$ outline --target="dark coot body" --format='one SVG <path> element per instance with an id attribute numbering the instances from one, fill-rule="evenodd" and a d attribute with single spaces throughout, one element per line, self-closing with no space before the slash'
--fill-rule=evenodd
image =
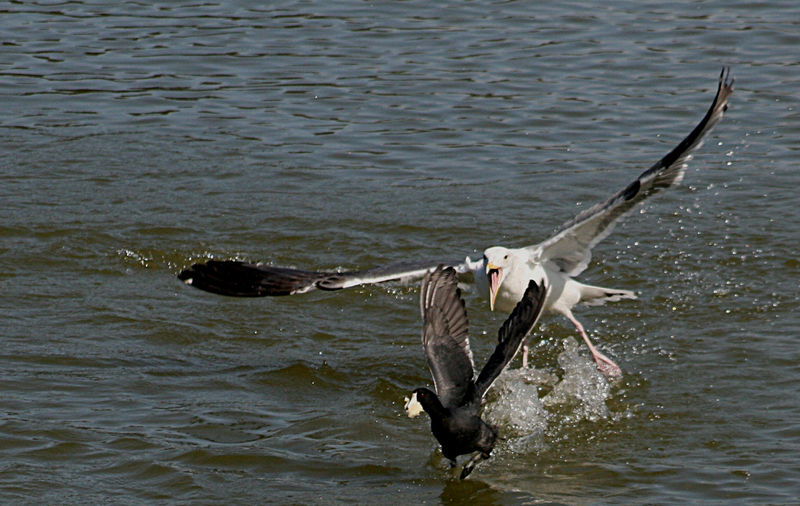
<path id="1" fill-rule="evenodd" d="M 416 416 L 423 410 L 430 416 L 432 432 L 442 447 L 442 454 L 455 465 L 457 456 L 476 453 L 464 467 L 461 478 L 468 476 L 479 460 L 489 458 L 497 437 L 497 431 L 480 418 L 482 399 L 493 383 L 521 347 L 522 341 L 534 326 L 541 312 L 547 289 L 531 280 L 522 298 L 500 329 L 496 348 L 476 380 L 468 335 L 468 321 L 464 302 L 459 289 L 454 268 L 441 266 L 423 278 L 420 303 L 423 320 L 422 343 L 435 385 L 435 392 L 426 388 L 415 389 L 405 406 L 410 417 Z"/>

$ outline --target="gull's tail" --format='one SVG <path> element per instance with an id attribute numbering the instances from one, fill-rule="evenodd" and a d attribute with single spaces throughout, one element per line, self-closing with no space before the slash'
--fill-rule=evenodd
<path id="1" fill-rule="evenodd" d="M 579 303 L 591 306 L 603 305 L 607 302 L 614 302 L 625 299 L 637 299 L 636 293 L 628 290 L 614 289 L 582 284 L 579 284 L 581 298 Z"/>

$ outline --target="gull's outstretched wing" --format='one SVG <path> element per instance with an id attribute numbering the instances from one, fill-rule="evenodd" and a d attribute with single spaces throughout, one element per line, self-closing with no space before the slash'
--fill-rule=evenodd
<path id="1" fill-rule="evenodd" d="M 484 396 L 494 382 L 518 351 L 525 337 L 532 329 L 538 320 L 542 310 L 547 290 L 544 284 L 539 285 L 531 279 L 523 296 L 498 332 L 498 344 L 493 353 L 481 371 L 476 382 L 476 395 L 478 399 Z"/>
<path id="2" fill-rule="evenodd" d="M 423 321 L 422 342 L 437 394 L 442 404 L 446 407 L 458 406 L 473 393 L 474 366 L 468 338 L 468 321 L 464 302 L 457 286 L 456 270 L 439 266 L 432 272 L 425 275 L 421 286 L 420 305 Z"/>
<path id="3" fill-rule="evenodd" d="M 310 271 L 230 260 L 211 260 L 204 263 L 197 263 L 182 271 L 177 277 L 186 283 L 202 290 L 218 294 L 243 297 L 278 296 L 304 293 L 315 289 L 336 290 L 360 285 L 395 281 L 406 283 L 422 278 L 425 274 L 441 264 L 454 267 L 461 273 L 467 272 L 468 268 L 466 262 L 416 261 L 402 262 L 360 271 L 339 272 L 331 271 Z"/>
<path id="4" fill-rule="evenodd" d="M 686 168 L 686 163 L 691 157 L 691 153 L 702 144 L 703 138 L 721 119 L 728 106 L 728 100 L 733 90 L 733 80 L 728 69 L 723 69 L 719 82 L 717 93 L 705 116 L 689 135 L 675 148 L 625 188 L 606 200 L 582 212 L 561 226 L 551 237 L 539 244 L 526 248 L 537 261 L 551 260 L 564 272 L 571 276 L 577 275 L 587 267 L 591 259 L 591 249 L 611 232 L 615 221 L 644 199 L 662 189 L 678 184 L 683 178 Z"/>

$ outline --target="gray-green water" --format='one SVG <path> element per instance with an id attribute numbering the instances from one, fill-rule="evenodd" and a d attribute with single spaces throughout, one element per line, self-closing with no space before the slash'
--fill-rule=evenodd
<path id="1" fill-rule="evenodd" d="M 247 2 L 162 3 L 80 2 L 0 2 L 0 447 L 0 501 L 37 503 L 276 502 L 436 503 L 442 501 L 593 503 L 792 502 L 800 497 L 800 366 L 797 247 L 800 219 L 797 183 L 800 9 L 795 2 L 590 3 L 576 2 L 301 2 L 254 6 Z M 722 64 L 731 65 L 737 84 L 729 113 L 695 157 L 683 185 L 632 214 L 598 249 L 582 281 L 636 290 L 640 299 L 575 311 L 597 341 L 627 372 L 618 385 L 596 384 L 568 321 L 546 317 L 533 352 L 542 392 L 513 373 L 495 393 L 487 409 L 508 437 L 465 483 L 451 479 L 424 419 L 408 420 L 402 411 L 403 395 L 430 382 L 420 346 L 416 287 L 389 286 L 277 299 L 234 299 L 208 295 L 181 284 L 174 275 L 192 262 L 210 258 L 241 258 L 312 268 L 365 267 L 411 257 L 466 256 L 494 244 L 516 246 L 537 242 L 578 211 L 611 194 L 665 153 L 693 127 L 710 103 Z M 502 318 L 468 293 L 475 359 L 483 364 Z M 547 404 L 537 398 L 568 377 L 584 389 Z"/>

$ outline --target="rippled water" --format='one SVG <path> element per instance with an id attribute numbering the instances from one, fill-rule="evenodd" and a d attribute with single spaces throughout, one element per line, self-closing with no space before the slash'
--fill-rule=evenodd
<path id="1" fill-rule="evenodd" d="M 0 3 L 0 202 L 0 312 L 0 498 L 4 502 L 448 502 L 662 503 L 675 502 L 796 502 L 800 489 L 799 361 L 797 160 L 800 8 L 791 2 L 604 3 L 463 2 L 436 8 L 424 2 L 298 2 L 254 7 L 246 2 L 167 4 L 78 2 Z M 611 386 L 596 374 L 568 321 L 544 318 L 530 371 L 511 370 L 492 391 L 486 413 L 506 437 L 465 483 L 452 478 L 423 417 L 411 421 L 402 413 L 403 396 L 430 382 L 420 344 L 416 287 L 384 286 L 276 299 L 233 299 L 206 294 L 182 285 L 174 275 L 192 262 L 209 258 L 243 258 L 308 268 L 367 267 L 408 257 L 461 257 L 495 244 L 515 246 L 537 242 L 581 209 L 611 194 L 672 147 L 697 122 L 711 101 L 721 65 L 732 65 L 737 85 L 729 113 L 694 159 L 683 185 L 635 212 L 598 248 L 583 281 L 638 291 L 640 299 L 575 311 L 601 346 L 626 372 Z M 483 301 L 467 293 L 476 362 L 487 358 L 503 315 L 489 314 Z"/>

